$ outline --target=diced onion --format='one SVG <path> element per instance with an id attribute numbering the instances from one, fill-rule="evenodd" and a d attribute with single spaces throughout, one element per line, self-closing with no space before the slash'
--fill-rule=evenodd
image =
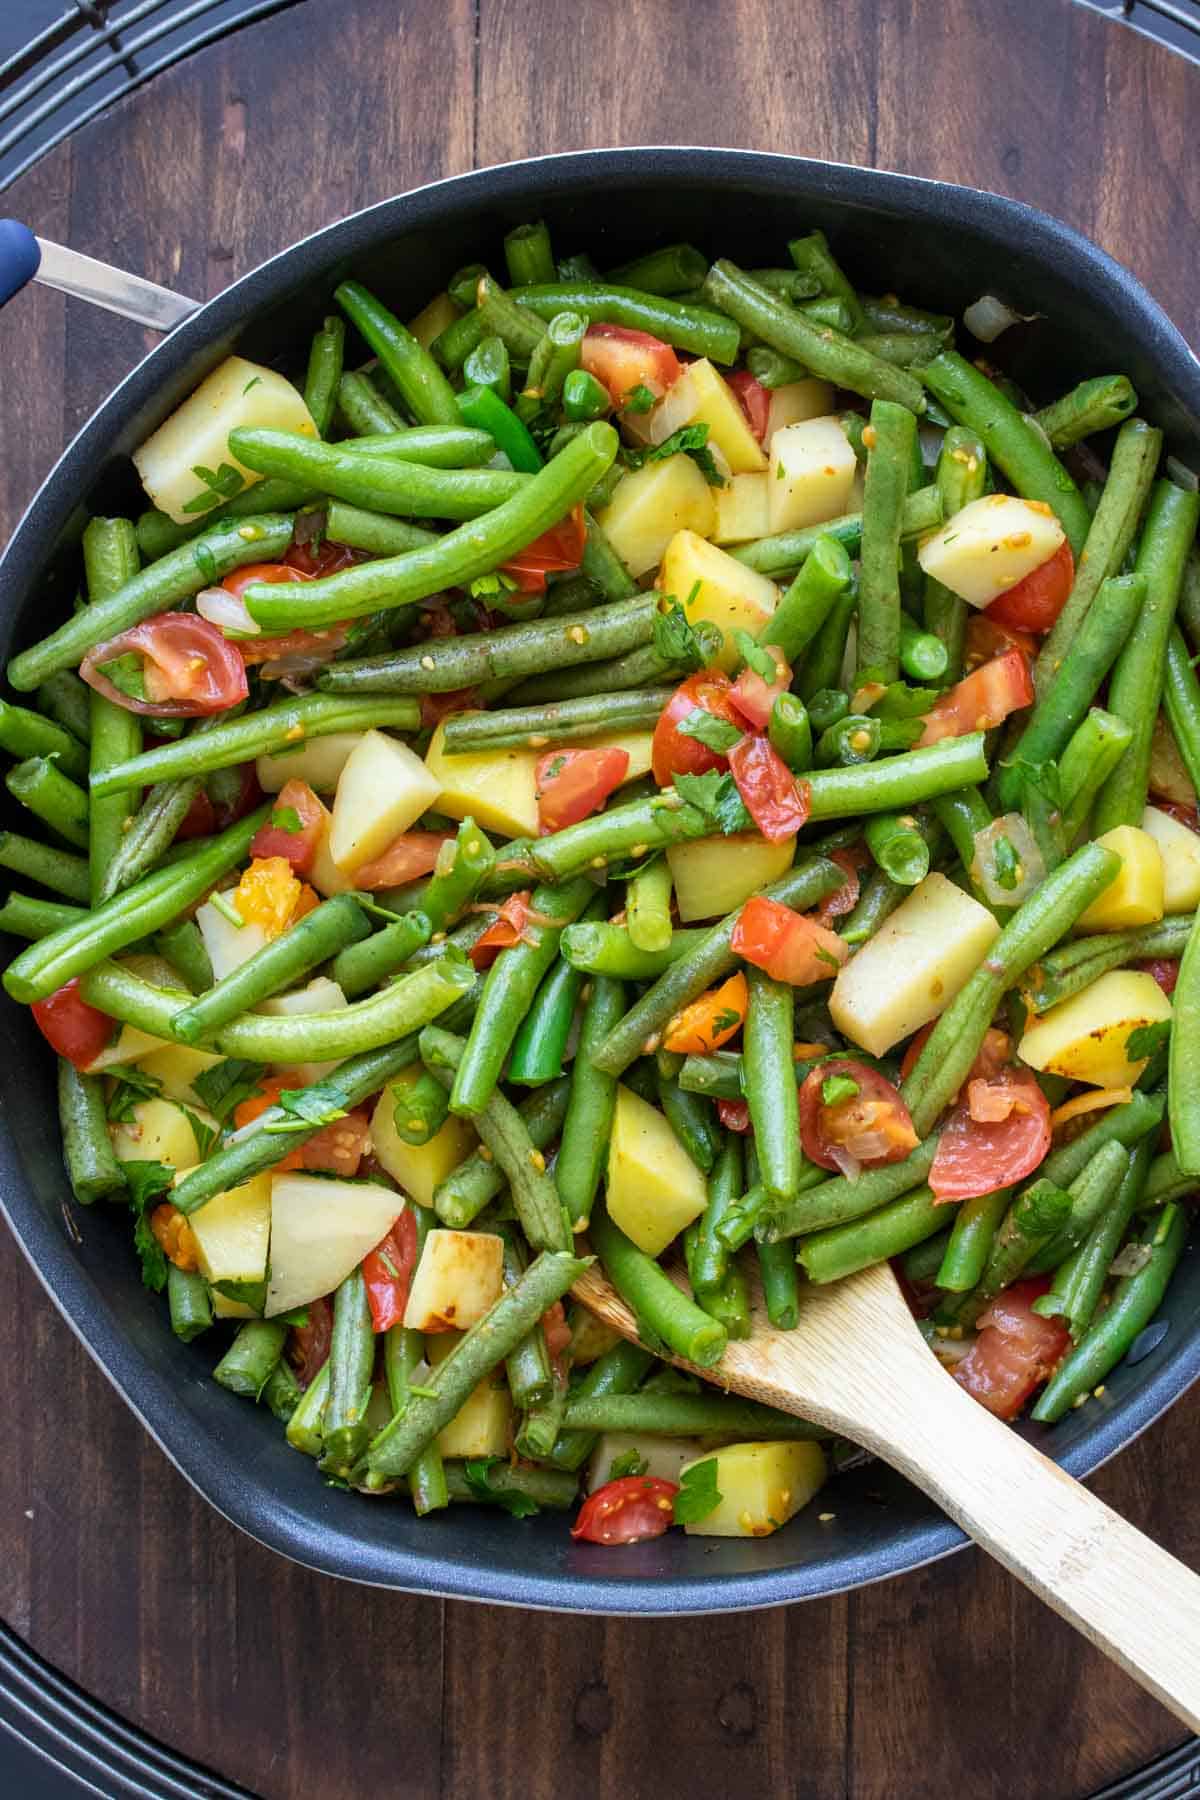
<path id="1" fill-rule="evenodd" d="M 964 310 L 963 322 L 969 332 L 980 342 L 990 344 L 1012 325 L 1019 322 L 1028 322 L 1042 315 L 1035 313 L 1026 315 L 1018 313 L 994 295 L 983 295 Z"/>
<path id="2" fill-rule="evenodd" d="M 221 586 L 201 590 L 196 597 L 196 610 L 201 617 L 219 627 L 228 637 L 237 638 L 261 635 L 261 627 L 250 615 L 244 601 Z"/>
<path id="3" fill-rule="evenodd" d="M 829 1154 L 843 1176 L 850 1181 L 856 1181 L 862 1173 L 862 1163 L 845 1148 L 832 1143 L 829 1147 Z"/>
<path id="4" fill-rule="evenodd" d="M 998 818 L 974 837 L 975 852 L 969 870 L 990 904 L 1012 906 L 1020 904 L 1041 883 L 1046 873 L 1045 863 L 1030 828 L 1021 814 L 1013 811 Z M 1006 886 L 998 879 L 996 845 L 1006 838 L 1016 855 L 1015 884 Z"/>
<path id="5" fill-rule="evenodd" d="M 1109 1274 L 1120 1277 L 1137 1275 L 1151 1259 L 1151 1246 L 1143 1242 L 1125 1245 L 1110 1265 Z"/>

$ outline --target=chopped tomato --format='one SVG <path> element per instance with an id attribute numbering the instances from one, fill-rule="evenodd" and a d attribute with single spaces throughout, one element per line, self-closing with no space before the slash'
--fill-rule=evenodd
<path id="1" fill-rule="evenodd" d="M 166 612 L 139 623 L 117 637 L 92 647 L 80 666 L 80 674 L 91 687 L 118 706 L 134 713 L 167 717 L 198 717 L 222 711 L 248 698 L 248 686 L 243 658 L 217 627 L 195 614 Z"/>
<path id="2" fill-rule="evenodd" d="M 319 539 L 315 544 L 293 542 L 283 558 L 283 564 L 307 578 L 323 578 L 366 559 L 365 553 L 327 539 Z"/>
<path id="3" fill-rule="evenodd" d="M 546 588 L 546 573 L 572 570 L 579 567 L 586 545 L 587 533 L 583 504 L 579 502 L 564 519 L 534 540 L 500 567 L 515 578 L 521 591 L 529 594 L 541 592 Z"/>
<path id="4" fill-rule="evenodd" d="M 1178 980 L 1180 965 L 1180 958 L 1165 958 L 1163 959 L 1146 959 L 1136 963 L 1135 967 L 1145 972 L 1150 973 L 1165 994 L 1169 996 L 1174 992 Z"/>
<path id="5" fill-rule="evenodd" d="M 798 986 L 807 986 L 832 977 L 849 956 L 848 948 L 841 938 L 818 923 L 768 896 L 753 896 L 743 906 L 732 932 L 731 947 L 736 955 L 766 971 L 774 979 Z"/>
<path id="6" fill-rule="evenodd" d="M 294 1368 L 301 1387 L 306 1389 L 324 1365 L 330 1352 L 332 1337 L 332 1307 L 328 1298 L 322 1297 L 306 1303 L 307 1323 L 291 1327 L 287 1357 Z"/>
<path id="7" fill-rule="evenodd" d="M 630 760 L 628 750 L 617 747 L 586 749 L 564 749 L 550 752 L 540 758 L 536 766 L 535 777 L 540 827 L 543 834 L 552 833 L 580 821 L 597 811 L 626 778 Z"/>
<path id="8" fill-rule="evenodd" d="M 678 727 L 693 711 L 703 711 L 739 729 L 743 729 L 741 716 L 733 705 L 732 684 L 727 676 L 717 671 L 701 670 L 688 677 L 679 687 L 660 715 L 655 727 L 652 746 L 652 763 L 655 780 L 661 786 L 669 785 L 676 774 L 699 774 L 725 768 L 727 760 L 725 755 L 710 748 L 695 738 L 680 732 Z"/>
<path id="9" fill-rule="evenodd" d="M 405 1206 L 386 1236 L 363 1260 L 362 1268 L 374 1333 L 381 1333 L 402 1322 L 418 1252 L 418 1237 L 416 1215 L 411 1207 Z"/>
<path id="10" fill-rule="evenodd" d="M 799 1094 L 801 1139 L 806 1156 L 821 1167 L 838 1170 L 854 1179 L 862 1166 L 877 1166 L 901 1160 L 919 1143 L 908 1109 L 896 1088 L 879 1072 L 852 1058 L 824 1061 L 806 1075 Z M 849 1081 L 858 1091 L 851 1094 L 844 1085 Z"/>
<path id="11" fill-rule="evenodd" d="M 662 1479 L 643 1476 L 627 1476 L 609 1482 L 597 1490 L 585 1501 L 571 1530 L 572 1538 L 604 1545 L 620 1545 L 651 1539 L 663 1535 L 673 1523 L 673 1506 L 679 1485 Z"/>
<path id="12" fill-rule="evenodd" d="M 1037 656 L 1038 647 L 1035 639 L 1031 634 L 1006 627 L 993 617 L 991 610 L 983 611 L 971 608 L 967 622 L 964 662 L 967 673 L 1015 648 L 1032 660 Z"/>
<path id="13" fill-rule="evenodd" d="M 256 766 L 253 762 L 237 765 L 234 771 L 239 781 L 238 791 L 232 800 L 214 803 L 215 825 L 219 832 L 244 817 L 256 807 L 264 796 L 258 780 Z"/>
<path id="14" fill-rule="evenodd" d="M 1200 815 L 1195 808 L 1154 794 L 1152 798 L 1152 803 L 1156 809 L 1165 813 L 1194 832 L 1200 834 Z"/>
<path id="15" fill-rule="evenodd" d="M 311 574 L 286 562 L 276 562 L 244 565 L 225 576 L 220 584 L 222 588 L 236 599 L 241 600 L 247 588 L 256 583 L 278 584 L 299 583 L 312 579 Z"/>
<path id="16" fill-rule="evenodd" d="M 251 842 L 250 853 L 255 858 L 283 858 L 297 873 L 307 873 L 311 870 L 325 825 L 325 809 L 312 788 L 304 781 L 290 778 L 279 793 L 271 814 Z"/>
<path id="17" fill-rule="evenodd" d="M 302 1144 L 290 1148 L 287 1133 L 279 1133 L 280 1161 L 272 1166 L 276 1174 L 300 1169 L 331 1173 L 348 1179 L 357 1175 L 368 1137 L 369 1113 L 365 1107 L 356 1109 L 322 1127 Z M 234 1112 L 234 1125 L 239 1130 L 279 1103 L 279 1096 L 285 1090 L 295 1090 L 304 1085 L 295 1072 L 284 1072 L 261 1080 L 257 1093 L 238 1104 Z"/>
<path id="18" fill-rule="evenodd" d="M 522 890 L 507 897 L 497 910 L 497 916 L 468 952 L 476 970 L 488 969 L 500 951 L 511 947 L 522 939 L 527 923 L 532 890 Z"/>
<path id="19" fill-rule="evenodd" d="M 925 729 L 917 747 L 926 747 L 943 739 L 991 729 L 1005 721 L 1011 713 L 1033 703 L 1034 689 L 1027 659 L 1020 651 L 1012 649 L 984 664 L 949 690 L 924 717 Z"/>
<path id="20" fill-rule="evenodd" d="M 151 1231 L 169 1261 L 184 1272 L 194 1272 L 198 1267 L 198 1243 L 187 1219 L 169 1200 L 154 1208 L 150 1216 Z"/>
<path id="21" fill-rule="evenodd" d="M 32 1004 L 31 1011 L 40 1030 L 53 1049 L 80 1070 L 85 1070 L 109 1044 L 117 1029 L 111 1017 L 88 1004 L 80 994 L 80 980 L 76 976 L 44 999 Z"/>
<path id="22" fill-rule="evenodd" d="M 1036 1278 L 1020 1282 L 1003 1291 L 979 1317 L 979 1337 L 954 1370 L 954 1378 L 981 1404 L 1002 1419 L 1014 1419 L 1033 1390 L 1049 1378 L 1069 1345 L 1069 1331 L 1059 1318 L 1044 1318 L 1032 1311 L 1033 1302 L 1049 1289 L 1049 1278 Z"/>
<path id="23" fill-rule="evenodd" d="M 987 1030 L 983 1044 L 968 1074 L 967 1080 L 979 1079 L 990 1080 L 1011 1060 L 1011 1041 L 1006 1031 L 992 1027 Z M 906 1081 L 935 1027 L 935 1021 L 922 1028 L 913 1038 L 904 1053 L 900 1068 L 901 1080 Z"/>
<path id="24" fill-rule="evenodd" d="M 968 1081 L 968 1100 L 958 1102 L 941 1129 L 937 1152 L 927 1181 L 937 1201 L 967 1200 L 1013 1184 L 1033 1172 L 1045 1158 L 1051 1143 L 1050 1106 L 1031 1071 L 1010 1064 L 987 1079 Z"/>
<path id="25" fill-rule="evenodd" d="M 807 783 L 796 778 L 766 737 L 745 736 L 731 748 L 728 759 L 739 793 L 757 829 L 770 842 L 781 842 L 795 835 L 807 821 L 810 808 L 810 790 Z"/>
<path id="26" fill-rule="evenodd" d="M 354 882 L 356 887 L 367 891 L 405 885 L 432 871 L 436 864 L 442 845 L 450 839 L 447 833 L 412 831 L 400 835 L 376 858 L 355 871 Z"/>
<path id="27" fill-rule="evenodd" d="M 245 565 L 226 576 L 220 586 L 239 602 L 249 585 L 260 582 L 273 584 L 304 582 L 350 565 L 358 560 L 358 554 L 343 546 L 322 546 L 321 554 L 315 558 L 306 546 L 292 546 L 287 555 L 297 560 Z M 246 665 L 253 666 L 286 658 L 309 659 L 318 657 L 328 660 L 347 642 L 352 622 L 345 621 L 315 631 L 300 628 L 278 636 L 252 635 L 231 640 Z M 253 623 L 246 614 L 246 630 L 253 632 Z M 338 554 L 322 558 L 327 548 Z M 226 627 L 233 630 L 232 621 Z"/>
<path id="28" fill-rule="evenodd" d="M 751 1128 L 748 1103 L 744 1100 L 732 1101 L 720 1098 L 717 1102 L 718 1119 L 722 1127 L 742 1135 L 748 1134 Z"/>
<path id="29" fill-rule="evenodd" d="M 463 689 L 434 694 L 424 694 L 420 696 L 422 730 L 433 730 L 444 719 L 457 712 L 479 710 L 480 700 L 478 688 L 468 687 Z"/>
<path id="30" fill-rule="evenodd" d="M 865 845 L 859 844 L 830 852 L 828 860 L 834 862 L 845 874 L 844 882 L 820 903 L 813 916 L 821 925 L 830 925 L 834 919 L 849 914 L 858 903 L 860 891 L 860 871 L 870 867 L 873 861 Z"/>
<path id="31" fill-rule="evenodd" d="M 658 399 L 680 377 L 681 365 L 673 349 L 651 334 L 606 323 L 594 323 L 588 329 L 581 347 L 580 366 L 601 382 L 607 389 L 615 407 L 622 408 L 632 392 L 643 385 Z"/>
<path id="32" fill-rule="evenodd" d="M 768 424 L 771 398 L 770 391 L 761 385 L 749 371 L 738 371 L 725 378 L 730 388 L 734 391 L 743 410 L 751 430 L 760 444 L 765 440 Z"/>
<path id="33" fill-rule="evenodd" d="M 746 977 L 739 971 L 719 986 L 711 990 L 686 1007 L 669 1022 L 663 1038 L 664 1048 L 671 1053 L 704 1055 L 716 1050 L 731 1039 L 742 1028 L 748 1004 Z"/>
<path id="34" fill-rule="evenodd" d="M 776 665 L 777 672 L 773 681 L 768 682 L 748 666 L 741 670 L 730 693 L 730 699 L 737 712 L 756 730 L 766 731 L 775 701 L 790 686 L 792 671 L 778 646 L 768 646 L 768 653 Z"/>
<path id="35" fill-rule="evenodd" d="M 216 814 L 210 797 L 202 786 L 195 794 L 183 819 L 175 834 L 176 841 L 185 841 L 210 835 L 215 829 Z"/>
<path id="36" fill-rule="evenodd" d="M 302 885 L 286 858 L 275 855 L 252 860 L 229 898 L 243 921 L 260 925 L 269 937 L 277 937 L 294 921 L 301 898 Z"/>
<path id="37" fill-rule="evenodd" d="M 989 603 L 986 610 L 996 623 L 1026 632 L 1046 633 L 1056 621 L 1072 590 L 1075 576 L 1074 560 L 1070 544 L 1065 539 L 1054 555 L 1019 582 Z"/>

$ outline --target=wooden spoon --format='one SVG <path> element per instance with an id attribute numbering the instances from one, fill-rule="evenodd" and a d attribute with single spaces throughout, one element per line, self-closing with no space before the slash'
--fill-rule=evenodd
<path id="1" fill-rule="evenodd" d="M 729 1346 L 721 1362 L 709 1370 L 680 1363 L 711 1383 L 797 1415 L 855 1441 L 894 1466 L 925 1492 L 976 1541 L 1189 1726 L 1200 1732 L 1200 1577 L 1141 1533 L 970 1397 L 947 1373 L 921 1337 L 889 1266 L 881 1264 L 834 1284 L 804 1288 L 798 1328 L 784 1333 L 769 1326 L 759 1295 L 752 1297 L 752 1335 Z M 635 1320 L 597 1264 L 572 1289 L 579 1301 L 623 1336 L 637 1342 Z"/>

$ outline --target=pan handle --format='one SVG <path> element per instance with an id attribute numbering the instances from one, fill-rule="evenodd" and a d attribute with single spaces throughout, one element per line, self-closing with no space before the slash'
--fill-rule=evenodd
<path id="1" fill-rule="evenodd" d="M 168 332 L 199 309 L 200 303 L 90 257 L 36 236 L 27 226 L 13 219 L 0 219 L 0 307 L 32 280 L 86 300 L 157 331 Z"/>

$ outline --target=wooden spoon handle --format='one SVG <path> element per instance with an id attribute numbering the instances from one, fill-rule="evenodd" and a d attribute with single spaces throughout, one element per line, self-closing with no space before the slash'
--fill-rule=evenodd
<path id="1" fill-rule="evenodd" d="M 1200 1732 L 1200 1577 L 1136 1529 L 1017 1434 L 997 1422 L 951 1380 L 939 1382 L 940 1397 L 922 1383 L 924 1408 L 908 1410 L 901 1430 L 893 1423 L 877 1447 L 941 1505 L 976 1541 L 1188 1725 Z"/>

